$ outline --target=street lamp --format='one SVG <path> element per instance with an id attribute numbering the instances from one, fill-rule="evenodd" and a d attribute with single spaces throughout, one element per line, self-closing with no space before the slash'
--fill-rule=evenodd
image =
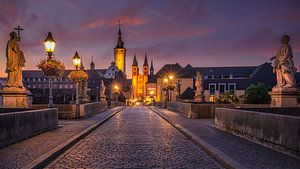
<path id="1" fill-rule="evenodd" d="M 54 52 L 56 42 L 52 36 L 51 32 L 49 32 L 48 35 L 44 41 L 44 43 L 45 49 L 48 55 L 48 58 L 46 59 L 51 60 L 52 58 L 52 56 Z M 53 99 L 52 84 L 51 75 L 48 76 L 49 82 L 49 102 L 48 107 L 50 108 L 54 107 L 53 104 Z"/>
<path id="2" fill-rule="evenodd" d="M 79 83 L 77 80 L 76 85 L 76 102 L 75 100 L 76 106 L 76 118 L 79 118 L 80 116 L 80 107 L 79 92 Z M 81 58 L 79 56 L 77 51 L 76 51 L 74 56 L 73 59 L 73 63 L 76 69 L 77 72 L 79 69 L 79 67 L 81 63 Z"/>
<path id="3" fill-rule="evenodd" d="M 76 69 L 77 70 L 78 70 L 81 63 L 81 58 L 79 56 L 77 50 L 73 58 L 73 63 Z"/>
<path id="4" fill-rule="evenodd" d="M 56 42 L 52 36 L 51 32 L 49 32 L 48 35 L 44 41 L 45 49 L 48 55 L 48 59 L 52 59 L 52 55 L 53 55 L 56 43 Z"/>
<path id="5" fill-rule="evenodd" d="M 119 92 L 120 94 L 119 86 L 118 85 L 114 85 L 114 89 L 116 90 L 115 94 L 116 92 L 116 100 L 118 103 Z"/>

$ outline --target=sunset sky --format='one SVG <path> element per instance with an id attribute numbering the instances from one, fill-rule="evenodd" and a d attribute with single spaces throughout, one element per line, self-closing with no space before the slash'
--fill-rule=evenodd
<path id="1" fill-rule="evenodd" d="M 104 1 L 98 0 L 0 0 L 0 76 L 7 76 L 4 72 L 6 63 L 5 50 L 9 35 L 13 28 L 19 25 L 25 29 L 21 34 L 22 39 L 20 44 L 27 61 L 25 69 L 35 69 L 39 60 L 46 57 L 43 44 L 49 30 L 57 42 L 55 56 L 65 64 L 68 69 L 72 68 L 72 58 L 76 50 L 83 57 L 85 67 L 89 67 L 92 54 L 97 68 L 107 68 L 113 60 L 113 49 L 117 43 L 118 20 L 122 21 L 123 40 L 127 49 L 127 72 L 131 72 L 131 67 L 134 51 L 137 55 L 139 64 L 143 64 L 144 53 L 147 52 L 149 60 L 153 59 L 156 71 L 165 64 L 178 62 L 183 66 L 189 64 L 200 67 L 213 66 L 233 66 L 258 65 L 268 61 L 271 57 L 275 55 L 280 45 L 280 39 L 283 34 L 291 35 L 291 45 L 294 51 L 296 67 L 300 70 L 300 0 L 251 0 L 247 1 L 235 0 L 111 0 Z"/>

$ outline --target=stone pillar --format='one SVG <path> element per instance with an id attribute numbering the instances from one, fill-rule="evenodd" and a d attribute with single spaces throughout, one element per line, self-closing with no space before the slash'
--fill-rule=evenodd
<path id="1" fill-rule="evenodd" d="M 27 96 L 28 95 L 25 89 L 26 88 L 12 88 L 4 87 L 1 91 L 0 89 L 1 103 L 1 107 L 6 108 L 26 108 L 28 107 L 28 103 Z"/>
<path id="2" fill-rule="evenodd" d="M 269 94 L 271 95 L 271 107 L 296 107 L 300 106 L 300 102 L 299 104 L 300 98 L 300 90 L 296 88 L 277 88 L 275 86 Z"/>

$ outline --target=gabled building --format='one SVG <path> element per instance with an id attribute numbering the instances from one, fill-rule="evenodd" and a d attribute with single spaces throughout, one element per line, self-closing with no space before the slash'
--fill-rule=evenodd
<path id="1" fill-rule="evenodd" d="M 196 72 L 200 71 L 203 75 L 203 83 L 205 99 L 206 101 L 210 101 L 211 97 L 218 97 L 228 91 L 232 91 L 235 95 L 240 96 L 244 95 L 246 88 L 252 84 L 256 84 L 260 82 L 272 87 L 276 84 L 276 78 L 274 73 L 273 75 L 273 68 L 270 63 L 266 63 L 256 66 L 247 66 L 225 67 L 194 67 L 190 65 L 183 67 L 177 63 L 175 64 L 168 64 L 164 66 L 153 76 L 148 80 L 146 91 L 152 91 L 155 87 L 155 94 L 156 100 L 160 101 L 164 101 L 166 96 L 164 91 L 162 90 L 165 86 L 163 79 L 168 77 L 171 73 L 175 78 L 171 81 L 176 87 L 176 89 L 170 93 L 172 102 L 173 101 L 178 98 L 178 94 L 184 100 L 193 100 L 194 98 L 192 90 L 194 91 L 196 90 L 195 86 Z M 296 73 L 296 80 L 299 84 L 300 78 L 299 73 Z"/>

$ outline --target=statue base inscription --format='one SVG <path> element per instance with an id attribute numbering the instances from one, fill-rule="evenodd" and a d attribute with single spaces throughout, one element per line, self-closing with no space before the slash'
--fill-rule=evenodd
<path id="1" fill-rule="evenodd" d="M 300 90 L 296 88 L 282 88 L 274 87 L 270 93 L 269 93 L 271 96 L 271 107 L 295 107 L 300 106 L 299 100 L 300 98 Z"/>
<path id="2" fill-rule="evenodd" d="M 4 87 L 3 90 L 0 90 L 1 102 L 1 107 L 6 108 L 28 108 L 27 96 L 27 92 L 26 92 L 25 88 L 12 88 Z"/>

